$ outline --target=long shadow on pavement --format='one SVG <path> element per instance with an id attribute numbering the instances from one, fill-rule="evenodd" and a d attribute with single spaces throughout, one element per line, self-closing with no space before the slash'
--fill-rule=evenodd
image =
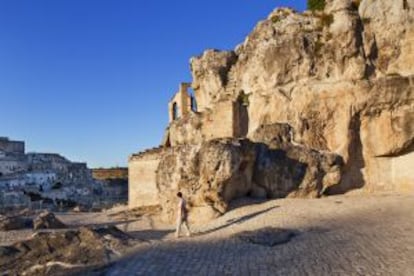
<path id="1" fill-rule="evenodd" d="M 143 230 L 128 232 L 128 234 L 136 238 L 146 240 L 160 240 L 164 238 L 166 236 L 172 233 L 174 233 L 174 230 L 153 230 L 149 229 L 147 230 Z"/>
<path id="2" fill-rule="evenodd" d="M 251 214 L 246 215 L 236 219 L 228 220 L 227 223 L 218 227 L 207 230 L 205 231 L 199 232 L 195 235 L 203 235 L 215 232 L 222 229 L 226 228 L 233 225 L 245 222 L 257 216 L 261 215 L 270 211 L 276 208 L 281 207 L 279 206 L 273 206 L 271 207 L 261 211 L 255 212 Z"/>

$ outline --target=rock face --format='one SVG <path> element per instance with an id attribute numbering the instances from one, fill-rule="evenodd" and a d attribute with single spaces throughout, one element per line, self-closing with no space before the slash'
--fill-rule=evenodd
<path id="1" fill-rule="evenodd" d="M 291 134 L 292 128 L 286 124 L 274 124 L 259 127 L 257 131 L 252 135 L 253 139 L 257 142 L 261 142 L 258 148 L 253 180 L 258 186 L 265 188 L 268 197 L 277 198 L 289 196 L 292 197 L 319 197 L 328 189 L 340 183 L 343 161 L 340 156 L 327 152 L 321 152 L 297 145 L 291 140 Z"/>
<path id="2" fill-rule="evenodd" d="M 70 230 L 66 231 L 37 233 L 34 237 L 26 241 L 17 243 L 12 246 L 0 247 L 0 264 L 2 271 L 5 275 L 66 275 L 70 269 L 78 268 L 85 265 L 102 264 L 106 263 L 112 260 L 127 248 L 134 243 L 130 237 L 115 227 L 92 229 L 83 227 L 77 230 Z"/>
<path id="3" fill-rule="evenodd" d="M 408 76 L 413 75 L 414 71 L 413 67 L 414 53 L 413 49 L 414 29 L 414 0 L 381 1 L 369 0 L 363 0 L 359 8 L 359 13 L 363 23 L 365 21 L 363 35 L 366 55 L 374 71 L 377 76 L 383 76 L 389 74 L 399 74 L 403 76 Z"/>
<path id="4" fill-rule="evenodd" d="M 237 56 L 234 52 L 230 52 L 213 50 L 206 50 L 201 57 L 195 57 L 191 59 L 191 67 L 193 71 L 193 83 L 192 85 L 195 91 L 195 96 L 197 100 L 198 109 L 202 110 L 213 107 L 212 102 L 216 100 L 219 95 L 218 91 L 223 91 L 225 86 L 229 83 L 228 72 L 237 60 Z"/>
<path id="5" fill-rule="evenodd" d="M 66 225 L 56 218 L 54 214 L 47 211 L 40 213 L 33 221 L 33 224 L 34 230 L 43 229 L 53 229 L 66 228 Z"/>
<path id="6" fill-rule="evenodd" d="M 252 188 L 252 181 L 253 167 L 255 159 L 255 149 L 253 144 L 248 141 L 240 140 L 212 140 L 197 146 L 188 146 L 184 145 L 165 152 L 163 155 L 157 171 L 157 179 L 160 203 L 163 209 L 166 220 L 172 221 L 175 217 L 177 204 L 176 193 L 182 191 L 194 213 L 202 214 L 205 219 L 211 218 L 226 211 L 228 202 L 235 197 L 246 195 Z"/>
<path id="7" fill-rule="evenodd" d="M 414 162 L 413 147 L 414 77 L 413 73 L 414 5 L 413 1 L 362 0 L 359 8 L 350 0 L 332 0 L 327 2 L 325 11 L 313 13 L 307 12 L 300 14 L 288 9 L 278 9 L 271 13 L 267 19 L 260 22 L 242 44 L 236 48 L 237 61 L 227 70 L 227 82 L 213 91 L 213 86 L 206 92 L 197 86 L 193 87 L 198 94 L 208 93 L 210 101 L 206 106 L 214 106 L 226 99 L 237 100 L 242 92 L 248 95 L 247 117 L 248 137 L 253 139 L 256 132 L 261 126 L 278 123 L 287 123 L 292 126 L 292 138 L 297 143 L 309 148 L 337 153 L 342 157 L 345 163 L 341 184 L 329 191 L 335 193 L 363 187 L 365 191 L 401 190 L 414 190 L 414 174 L 409 172 L 408 164 Z M 203 55 L 192 60 L 192 74 L 199 84 L 203 75 L 198 68 L 206 69 L 213 61 Z M 212 78 L 211 74 L 216 74 L 215 78 L 219 78 L 217 71 L 212 70 L 205 81 Z"/>
<path id="8" fill-rule="evenodd" d="M 290 9 L 277 9 L 257 25 L 244 41 L 232 51 L 208 50 L 200 56 L 191 58 L 192 86 L 199 109 L 171 122 L 166 134 L 168 142 L 158 156 L 151 183 L 138 183 L 155 187 L 152 199 L 166 207 L 168 217 L 172 217 L 175 193 L 180 189 L 187 195 L 196 215 L 205 212 L 213 216 L 223 212 L 230 200 L 246 194 L 270 197 L 301 196 L 317 197 L 323 194 L 342 193 L 357 189 L 362 192 L 393 191 L 414 191 L 414 172 L 411 167 L 414 162 L 414 0 L 362 0 L 358 7 L 358 1 L 342 0 L 326 0 L 325 11 L 298 13 Z M 130 179 L 130 189 L 139 189 L 134 179 Z"/>
<path id="9" fill-rule="evenodd" d="M 183 145 L 164 152 L 157 170 L 157 186 L 160 202 L 166 220 L 173 221 L 175 217 L 177 201 L 176 194 L 179 190 L 184 193 L 189 204 L 192 216 L 198 222 L 203 219 L 207 220 L 224 213 L 227 209 L 228 204 L 231 200 L 248 195 L 273 198 L 289 196 L 318 197 L 328 188 L 339 183 L 342 160 L 339 156 L 327 153 L 322 153 L 293 145 L 289 143 L 284 147 L 269 143 L 270 147 L 262 141 L 255 143 L 246 139 L 219 139 L 207 141 L 197 146 Z M 255 136 L 259 138 L 259 134 Z"/>

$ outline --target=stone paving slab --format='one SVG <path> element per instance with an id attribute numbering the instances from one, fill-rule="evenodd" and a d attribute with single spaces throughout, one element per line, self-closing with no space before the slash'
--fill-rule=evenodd
<path id="1" fill-rule="evenodd" d="M 315 200 L 291 199 L 274 200 L 263 203 L 238 208 L 205 226 L 196 228 L 201 234 L 188 238 L 174 239 L 172 233 L 159 240 L 153 240 L 150 246 L 139 248 L 130 256 L 120 260 L 105 271 L 104 275 L 414 275 L 414 196 L 390 195 L 389 196 L 333 197 Z M 245 230 L 253 231 L 270 226 L 297 231 L 298 235 L 292 238 L 290 242 L 270 247 L 246 242 L 234 236 Z"/>

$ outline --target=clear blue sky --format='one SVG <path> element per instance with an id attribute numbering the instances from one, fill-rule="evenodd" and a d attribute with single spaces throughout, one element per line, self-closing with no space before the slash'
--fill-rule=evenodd
<path id="1" fill-rule="evenodd" d="M 188 62 L 191 56 L 198 55 L 206 48 L 232 49 L 243 40 L 259 20 L 264 18 L 276 7 L 289 6 L 299 10 L 305 9 L 305 1 L 247 0 L 107 0 L 0 0 L 0 136 L 7 136 L 12 139 L 25 140 L 27 151 L 59 153 L 74 161 L 86 161 L 90 167 L 126 165 L 129 154 L 150 147 L 159 145 L 168 122 L 167 103 L 182 81 L 191 81 Z"/>

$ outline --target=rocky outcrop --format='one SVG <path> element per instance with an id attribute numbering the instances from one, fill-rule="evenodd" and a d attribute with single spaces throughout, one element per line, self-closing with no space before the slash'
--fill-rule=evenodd
<path id="1" fill-rule="evenodd" d="M 281 147 L 275 143 L 264 144 L 265 140 L 255 142 L 245 139 L 219 139 L 205 142 L 199 145 L 183 145 L 165 151 L 157 170 L 157 186 L 160 202 L 165 220 L 171 221 L 175 218 L 177 201 L 175 194 L 179 191 L 183 192 L 191 208 L 191 214 L 199 222 L 203 219 L 208 220 L 225 212 L 231 200 L 248 195 L 275 198 L 289 196 L 312 197 L 319 197 L 329 187 L 338 184 L 340 180 L 342 160 L 338 155 L 314 151 L 288 143 Z M 260 139 L 260 134 L 256 134 L 256 138 Z"/>
<path id="2" fill-rule="evenodd" d="M 247 137 L 253 139 L 262 126 L 285 123 L 292 127 L 292 142 L 319 151 L 328 151 L 340 155 L 345 163 L 341 184 L 328 190 L 333 193 L 341 193 L 356 188 L 363 188 L 367 191 L 402 190 L 414 190 L 414 176 L 407 164 L 414 162 L 412 124 L 414 105 L 413 45 L 414 11 L 414 1 L 362 0 L 359 8 L 355 1 L 341 0 L 328 0 L 324 11 L 298 13 L 290 9 L 278 9 L 272 12 L 268 18 L 258 23 L 250 35 L 235 50 L 237 57 L 236 61 L 227 72 L 227 82 L 205 90 L 200 89 L 199 94 L 208 93 L 210 101 L 206 106 L 216 106 L 226 100 L 238 101 L 242 92 L 248 96 L 246 123 L 248 127 Z M 197 59 L 197 66 L 192 66 L 192 72 L 198 83 L 210 80 L 198 71 L 208 71 L 209 64 L 214 64 L 211 56 L 203 55 Z M 219 79 L 217 70 L 210 71 Z"/>
<path id="3" fill-rule="evenodd" d="M 200 110 L 204 110 L 212 107 L 212 102 L 218 99 L 219 94 L 215 92 L 222 90 L 225 86 L 229 84 L 228 73 L 231 68 L 237 60 L 237 56 L 234 52 L 230 52 L 214 50 L 206 50 L 201 56 L 192 58 L 190 62 L 193 74 L 193 81 L 192 86 L 195 92 L 198 108 Z"/>
<path id="4" fill-rule="evenodd" d="M 33 226 L 34 230 L 45 229 L 53 229 L 66 228 L 67 226 L 58 219 L 54 214 L 47 211 L 44 211 L 36 217 L 33 221 Z"/>
<path id="5" fill-rule="evenodd" d="M 414 0 L 381 1 L 371 0 L 365 0 L 361 2 L 359 9 L 359 14 L 364 25 L 363 36 L 366 56 L 372 69 L 371 73 L 377 76 L 382 76 L 390 74 L 398 74 L 404 76 L 414 75 L 413 63 L 414 57 Z"/>
<path id="6" fill-rule="evenodd" d="M 341 157 L 335 154 L 313 150 L 294 143 L 291 139 L 293 130 L 288 124 L 274 124 L 259 127 L 257 131 L 252 135 L 256 142 L 261 142 L 257 148 L 257 155 L 254 173 L 253 182 L 259 186 L 265 188 L 268 197 L 274 198 L 287 197 L 319 197 L 328 189 L 340 183 L 343 161 Z"/>
<path id="7" fill-rule="evenodd" d="M 251 182 L 255 157 L 255 152 L 254 145 L 248 141 L 242 140 L 233 140 L 215 140 L 206 142 L 197 146 L 185 145 L 177 147 L 165 152 L 159 165 L 157 171 L 157 180 L 160 202 L 163 209 L 164 218 L 170 221 L 174 219 L 176 212 L 176 192 L 182 191 L 193 210 L 193 214 L 203 214 L 203 218 L 207 220 L 225 212 L 227 208 L 227 203 L 232 199 L 236 197 L 245 195 L 251 190 L 252 186 Z"/>
<path id="8" fill-rule="evenodd" d="M 11 246 L 0 246 L 0 264 L 3 275 L 59 275 L 68 274 L 72 270 L 81 268 L 87 265 L 102 265 L 112 260 L 117 257 L 129 247 L 135 243 L 129 236 L 115 227 L 101 228 L 92 229 L 92 228 L 81 227 L 80 229 L 55 232 L 47 232 L 37 233 L 29 240 L 17 243 Z"/>

